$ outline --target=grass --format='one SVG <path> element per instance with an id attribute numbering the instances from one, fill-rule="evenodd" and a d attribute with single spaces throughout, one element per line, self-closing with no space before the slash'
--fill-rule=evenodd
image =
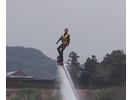
<path id="1" fill-rule="evenodd" d="M 21 88 L 17 89 L 7 89 L 6 92 L 6 97 L 7 99 L 5 100 L 59 100 L 58 91 L 54 96 L 53 94 L 53 90 L 49 89 L 39 89 L 35 88 L 37 89 L 25 88 Z"/>
<path id="2" fill-rule="evenodd" d="M 108 89 L 104 89 L 104 88 L 101 90 L 99 90 L 94 93 L 91 95 L 92 99 L 93 100 L 113 100 L 112 91 Z"/>
<path id="3" fill-rule="evenodd" d="M 112 100 L 126 100 L 126 87 L 111 87 L 107 89 L 109 89 L 109 90 L 113 91 L 112 95 L 114 99 Z"/>
<path id="4" fill-rule="evenodd" d="M 90 90 L 92 92 L 87 92 L 86 95 L 83 96 L 85 97 L 81 96 L 83 97 L 79 99 L 82 100 L 126 100 L 126 87 L 109 87 L 105 89 L 102 89 Z"/>
<path id="5" fill-rule="evenodd" d="M 6 95 L 7 99 L 5 100 L 62 100 L 58 98 L 60 98 L 59 92 L 58 90 L 50 89 L 40 89 L 34 88 L 36 89 L 26 88 L 20 88 L 18 89 L 7 89 L 6 91 Z M 83 96 L 82 97 L 80 100 L 126 100 L 126 87 L 111 87 L 104 89 L 92 90 L 92 92 L 91 93 L 87 92 L 89 94 L 87 94 Z M 55 93 L 54 95 L 52 94 Z M 56 94 L 55 92 L 56 90 Z"/>

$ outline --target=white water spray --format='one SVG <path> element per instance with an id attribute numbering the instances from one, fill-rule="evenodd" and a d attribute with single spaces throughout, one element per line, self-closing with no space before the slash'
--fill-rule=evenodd
<path id="1" fill-rule="evenodd" d="M 65 64 L 63 65 L 65 66 L 58 66 L 58 69 L 61 80 L 60 87 L 61 94 L 62 100 L 79 100 L 77 93 L 75 89 L 72 81 L 68 71 L 66 67 L 68 66 Z"/>

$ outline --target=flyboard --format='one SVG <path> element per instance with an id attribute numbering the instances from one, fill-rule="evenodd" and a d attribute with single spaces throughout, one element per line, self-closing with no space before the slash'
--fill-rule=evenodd
<path id="1" fill-rule="evenodd" d="M 63 60 L 63 56 L 58 56 L 57 59 L 57 64 L 61 66 L 63 66 L 64 65 Z"/>
<path id="2" fill-rule="evenodd" d="M 74 86 L 72 82 L 69 74 L 65 66 L 64 65 L 65 63 L 63 61 L 63 57 L 58 57 L 57 59 L 57 63 L 59 67 L 62 67 L 65 73 L 70 84 L 74 94 L 77 100 L 79 100 L 77 93 L 75 90 Z"/>

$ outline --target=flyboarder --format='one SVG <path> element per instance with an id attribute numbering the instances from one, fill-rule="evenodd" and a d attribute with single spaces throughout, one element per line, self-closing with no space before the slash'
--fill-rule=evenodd
<path id="1" fill-rule="evenodd" d="M 64 32 L 57 42 L 56 43 L 57 45 L 60 40 L 62 41 L 62 44 L 58 46 L 60 47 L 57 48 L 57 50 L 59 54 L 59 56 L 57 58 L 57 62 L 62 65 L 63 65 L 63 52 L 65 49 L 65 48 L 69 46 L 70 40 L 70 35 L 68 33 L 68 29 L 66 28 L 65 27 Z"/>

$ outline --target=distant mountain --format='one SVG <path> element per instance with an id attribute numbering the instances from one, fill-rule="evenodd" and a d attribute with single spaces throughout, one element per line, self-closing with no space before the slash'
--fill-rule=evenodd
<path id="1" fill-rule="evenodd" d="M 6 46 L 6 72 L 17 70 L 21 70 L 34 77 L 40 79 L 52 79 L 56 78 L 57 74 L 57 64 L 55 60 L 53 60 L 45 55 L 39 50 L 32 48 L 27 48 L 18 46 L 14 47 L 12 47 Z"/>

